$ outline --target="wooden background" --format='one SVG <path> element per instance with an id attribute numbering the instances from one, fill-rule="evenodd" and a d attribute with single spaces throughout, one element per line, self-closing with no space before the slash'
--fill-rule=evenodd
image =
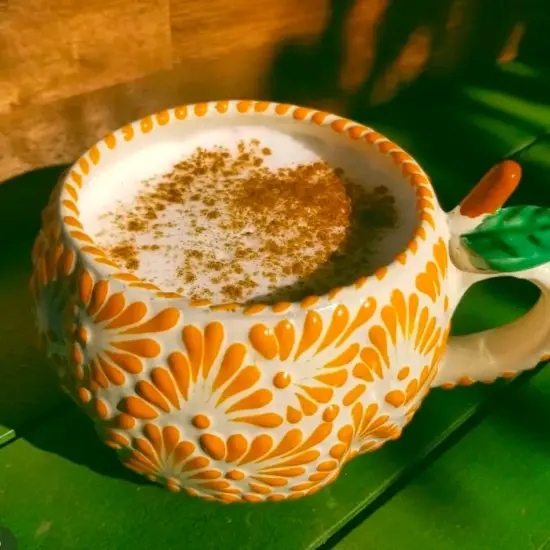
<path id="1" fill-rule="evenodd" d="M 111 130 L 155 110 L 183 103 L 223 98 L 262 98 L 317 105 L 343 113 L 351 99 L 367 108 L 387 101 L 425 72 L 448 75 L 475 66 L 513 59 L 529 19 L 529 0 L 109 0 L 0 0 L 0 181 L 42 166 L 69 162 Z"/>

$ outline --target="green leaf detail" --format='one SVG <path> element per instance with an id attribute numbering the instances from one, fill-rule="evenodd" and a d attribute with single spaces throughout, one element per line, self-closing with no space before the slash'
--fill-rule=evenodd
<path id="1" fill-rule="evenodd" d="M 494 214 L 486 217 L 473 231 L 460 236 L 461 245 L 470 253 L 473 265 L 480 266 L 480 260 L 491 270 L 501 272 L 514 272 L 529 269 L 550 262 L 550 208 L 535 206 L 515 206 L 501 209 Z"/>

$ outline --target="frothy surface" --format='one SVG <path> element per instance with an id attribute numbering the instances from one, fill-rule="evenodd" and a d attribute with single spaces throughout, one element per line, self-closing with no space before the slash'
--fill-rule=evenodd
<path id="1" fill-rule="evenodd" d="M 414 221 L 399 215 L 410 207 L 411 191 L 400 182 L 402 190 L 388 186 L 391 179 L 374 170 L 360 174 L 357 155 L 339 154 L 338 147 L 323 151 L 314 137 L 304 136 L 300 139 L 271 129 L 244 126 L 225 129 L 225 133 L 233 133 L 231 141 L 214 130 L 179 143 L 169 143 L 149 148 L 148 159 L 155 159 L 156 169 L 146 165 L 143 157 L 135 160 L 143 169 L 139 175 L 131 158 L 101 176 L 100 186 L 110 185 L 110 203 L 91 195 L 88 207 L 82 214 L 87 229 L 102 248 L 125 269 L 167 291 L 176 291 L 195 299 L 205 298 L 215 302 L 297 300 L 307 295 L 324 293 L 335 287 L 349 284 L 387 262 L 403 248 L 411 234 Z"/>

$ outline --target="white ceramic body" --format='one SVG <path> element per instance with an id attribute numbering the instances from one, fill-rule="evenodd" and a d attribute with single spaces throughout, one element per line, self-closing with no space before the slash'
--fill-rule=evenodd
<path id="1" fill-rule="evenodd" d="M 309 495 L 336 478 L 346 461 L 398 437 L 413 416 L 437 376 L 446 347 L 452 312 L 464 288 L 462 275 L 448 260 L 449 225 L 426 175 L 409 155 L 369 128 L 329 114 L 293 106 L 251 101 L 220 102 L 176 108 L 138 121 L 105 138 L 79 159 L 53 193 L 33 253 L 34 273 L 31 287 L 35 299 L 38 327 L 49 356 L 55 364 L 64 388 L 94 421 L 103 440 L 117 450 L 122 463 L 175 491 L 182 489 L 204 499 L 225 502 L 275 501 Z M 95 173 L 150 144 L 161 142 L 167 127 L 173 135 L 207 123 L 269 124 L 278 120 L 287 120 L 289 131 L 299 126 L 315 137 L 347 145 L 364 154 L 365 162 L 411 190 L 414 223 L 407 244 L 389 264 L 347 287 L 295 303 L 247 306 L 191 301 L 127 274 L 96 245 L 80 220 L 81 196 L 94 191 L 87 187 Z"/>

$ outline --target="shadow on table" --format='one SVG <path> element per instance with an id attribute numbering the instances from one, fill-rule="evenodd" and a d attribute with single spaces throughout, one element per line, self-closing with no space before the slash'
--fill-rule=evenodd
<path id="1" fill-rule="evenodd" d="M 35 171 L 0 184 L 0 234 L 5 239 L 0 266 L 0 342 L 2 346 L 2 354 L 0 358 L 0 434 L 7 428 L 17 428 L 44 411 L 48 410 L 60 402 L 61 397 L 53 376 L 37 346 L 37 341 L 31 310 L 31 302 L 28 288 L 31 272 L 30 256 L 33 243 L 40 226 L 40 214 L 47 202 L 50 193 L 64 167 L 54 167 Z"/>
<path id="2" fill-rule="evenodd" d="M 501 402 L 493 419 L 497 429 L 508 432 L 517 444 L 518 448 L 523 447 L 525 453 L 536 452 L 546 457 L 550 456 L 550 432 L 548 428 L 548 418 L 550 418 L 550 381 L 547 372 L 532 383 L 524 386 L 521 391 L 510 395 L 506 402 Z M 550 365 L 546 365 L 545 369 L 550 369 Z"/>
<path id="3" fill-rule="evenodd" d="M 60 455 L 73 462 L 84 465 L 102 474 L 129 479 L 140 482 L 141 478 L 120 465 L 114 453 L 99 441 L 92 424 L 60 390 L 53 370 L 38 348 L 28 286 L 31 270 L 30 253 L 35 238 L 39 231 L 41 210 L 46 206 L 50 193 L 66 166 L 58 166 L 37 170 L 10 180 L 0 185 L 0 235 L 7 237 L 7 246 L 3 249 L 0 274 L 0 338 L 2 353 L 0 360 L 0 434 L 14 430 L 16 435 L 42 450 Z M 57 418 L 71 416 L 70 433 L 51 433 Z M 75 431 L 79 436 L 79 446 L 73 444 Z"/>
<path id="4" fill-rule="evenodd" d="M 547 459 L 550 454 L 550 433 L 547 428 L 550 415 L 550 385 L 547 371 L 531 373 L 508 391 L 501 392 L 482 417 L 471 420 L 473 431 L 464 434 L 464 443 L 458 445 L 458 456 L 464 458 L 464 463 L 458 464 L 457 453 L 451 454 L 450 460 L 439 460 L 432 469 L 428 465 L 416 474 L 420 475 L 412 484 L 412 490 L 403 493 L 410 501 L 411 505 L 422 502 L 432 515 L 431 521 L 436 525 L 440 516 L 442 525 L 448 521 L 448 515 L 454 507 L 463 508 L 466 502 L 473 521 L 479 518 L 483 528 L 490 529 L 490 523 L 496 519 L 484 517 L 486 497 L 479 496 L 478 490 L 507 487 L 507 480 L 499 482 L 499 476 L 512 476 L 516 480 L 525 479 L 529 485 L 539 478 L 542 483 L 546 471 Z M 468 470 L 471 463 L 478 477 L 485 471 L 487 484 L 476 490 L 475 484 L 461 483 L 464 479 L 469 477 Z M 486 437 L 487 448 L 476 451 Z M 492 463 L 487 462 L 492 452 L 494 459 Z M 537 470 L 526 471 L 534 466 Z M 547 364 L 544 369 L 550 368 Z"/>

